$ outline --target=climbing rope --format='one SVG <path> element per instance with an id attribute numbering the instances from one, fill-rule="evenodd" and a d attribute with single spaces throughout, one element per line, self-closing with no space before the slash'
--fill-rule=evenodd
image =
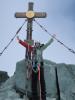
<path id="1" fill-rule="evenodd" d="M 48 32 L 46 28 L 43 27 L 45 26 L 43 26 L 38 22 L 34 19 L 35 23 L 39 25 L 42 29 L 43 30 L 49 35 L 55 39 L 56 41 L 62 45 L 72 53 L 75 54 L 75 51 L 74 50 L 70 48 L 58 39 L 52 35 L 52 34 Z"/>
<path id="2" fill-rule="evenodd" d="M 40 70 L 40 65 L 38 65 L 38 74 L 39 86 L 39 90 L 40 94 L 39 92 L 40 98 L 40 100 L 42 100 L 41 97 L 41 84 L 40 80 L 41 82 L 40 77 L 40 73 L 41 75 Z"/>
<path id="3" fill-rule="evenodd" d="M 4 48 L 0 54 L 0 57 L 4 52 L 9 46 L 13 41 L 14 39 L 21 30 L 24 25 L 25 24 L 27 20 L 25 20 L 19 29 L 18 29 L 16 33 L 10 41 Z"/>

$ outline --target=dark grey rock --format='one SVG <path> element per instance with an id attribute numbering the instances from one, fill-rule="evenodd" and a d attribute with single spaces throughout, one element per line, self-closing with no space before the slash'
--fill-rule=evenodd
<path id="1" fill-rule="evenodd" d="M 9 77 L 7 72 L 3 71 L 0 71 L 0 87 L 1 85 L 1 84 L 5 82 Z"/>
<path id="2" fill-rule="evenodd" d="M 75 65 L 59 64 L 57 66 L 58 82 L 59 81 L 60 94 L 61 100 L 75 100 Z"/>

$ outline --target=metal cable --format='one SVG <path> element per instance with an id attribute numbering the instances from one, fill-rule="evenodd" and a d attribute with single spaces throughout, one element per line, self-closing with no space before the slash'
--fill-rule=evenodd
<path id="1" fill-rule="evenodd" d="M 19 29 L 18 29 L 16 33 L 6 46 L 4 48 L 0 54 L 0 57 L 4 52 L 9 46 L 13 41 L 14 39 L 20 31 L 26 22 L 28 20 L 25 20 Z"/>
<path id="2" fill-rule="evenodd" d="M 48 30 L 43 27 L 45 26 L 43 26 L 38 22 L 34 19 L 34 20 L 42 29 L 43 30 L 49 35 L 52 37 L 58 42 L 71 52 L 74 54 L 75 54 L 75 51 L 74 50 L 70 48 L 58 39 L 52 35 L 52 34 L 47 31 Z"/>

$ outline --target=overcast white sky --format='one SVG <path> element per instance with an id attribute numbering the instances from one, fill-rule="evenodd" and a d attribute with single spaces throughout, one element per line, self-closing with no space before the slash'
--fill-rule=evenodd
<path id="1" fill-rule="evenodd" d="M 37 19 L 37 21 L 45 27 L 51 33 L 56 33 L 57 36 L 56 36 L 59 40 L 63 41 L 66 45 L 75 50 L 75 0 L 0 0 L 0 53 L 2 50 L 8 43 L 14 35 L 17 30 L 22 24 L 24 21 L 24 19 L 16 19 L 14 16 L 15 12 L 23 12 L 28 10 L 28 2 L 30 1 L 34 2 L 34 11 L 43 11 L 47 12 L 47 18 L 43 19 Z M 17 43 L 16 38 L 11 45 L 9 47 L 3 54 L 4 55 L 0 56 L 0 70 L 2 70 L 7 71 L 10 76 L 13 75 L 14 72 L 16 67 L 16 62 L 21 60 L 24 59 L 25 53 L 25 49 Z M 58 43 L 55 40 L 52 45 L 47 48 L 48 49 L 44 51 L 44 58 L 48 59 L 54 62 L 59 63 L 75 64 L 75 55 L 71 53 L 66 49 Z M 43 43 L 46 43 L 51 37 L 45 33 L 45 32 L 41 30 L 39 26 L 37 26 L 34 22 L 33 27 L 33 39 L 38 40 Z M 22 30 L 19 34 L 19 36 L 23 41 L 26 37 L 26 25 L 25 25 Z"/>

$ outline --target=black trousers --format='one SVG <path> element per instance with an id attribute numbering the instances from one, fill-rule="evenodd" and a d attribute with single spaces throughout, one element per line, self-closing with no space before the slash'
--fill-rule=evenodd
<path id="1" fill-rule="evenodd" d="M 38 79 L 38 71 L 36 74 L 32 69 L 32 81 L 31 85 L 32 89 L 32 100 L 40 100 L 40 96 L 39 98 L 37 89 L 38 88 L 37 85 L 38 81 L 37 83 Z M 40 68 L 40 78 L 41 92 L 41 96 L 42 100 L 46 100 L 46 89 L 44 75 L 44 69 L 42 65 Z"/>

